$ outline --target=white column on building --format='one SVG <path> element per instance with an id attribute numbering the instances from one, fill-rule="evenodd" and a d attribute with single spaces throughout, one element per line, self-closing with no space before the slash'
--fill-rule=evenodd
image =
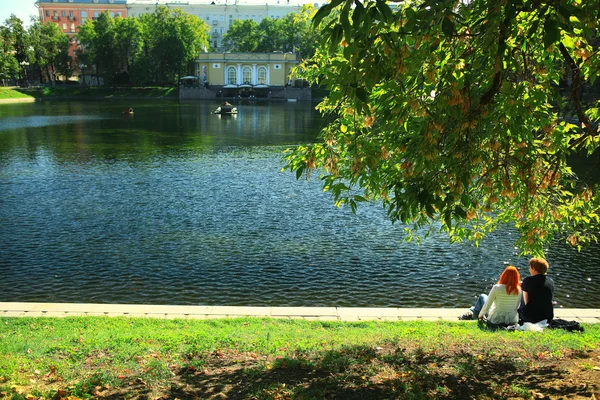
<path id="1" fill-rule="evenodd" d="M 267 85 L 270 85 L 270 74 L 271 64 L 268 64 L 267 67 L 267 75 L 266 80 Z"/>
<path id="2" fill-rule="evenodd" d="M 252 64 L 252 84 L 255 85 L 258 83 L 257 70 L 257 64 Z"/>
<path id="3" fill-rule="evenodd" d="M 236 82 L 239 86 L 242 82 L 243 84 L 242 77 L 242 65 L 243 64 L 239 63 L 237 65 L 237 80 Z"/>
<path id="4" fill-rule="evenodd" d="M 226 63 L 223 64 L 224 76 L 224 85 L 227 85 L 228 83 L 228 77 L 227 68 L 228 68 Z"/>

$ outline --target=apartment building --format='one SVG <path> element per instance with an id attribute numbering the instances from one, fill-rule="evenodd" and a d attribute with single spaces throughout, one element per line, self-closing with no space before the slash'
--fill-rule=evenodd
<path id="1" fill-rule="evenodd" d="M 71 46 L 69 53 L 73 57 L 78 43 L 72 38 L 78 31 L 78 27 L 83 24 L 89 19 L 96 19 L 103 11 L 108 11 L 110 15 L 114 17 L 118 16 L 125 17 L 127 16 L 126 0 L 37 0 L 35 4 L 39 11 L 40 19 L 45 22 L 52 22 L 57 24 L 71 39 Z"/>

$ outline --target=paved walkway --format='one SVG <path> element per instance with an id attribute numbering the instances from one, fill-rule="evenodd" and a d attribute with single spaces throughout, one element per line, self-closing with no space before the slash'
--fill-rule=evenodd
<path id="1" fill-rule="evenodd" d="M 27 316 L 34 317 L 43 316 L 56 317 L 93 315 L 102 316 L 126 316 L 137 317 L 206 319 L 249 316 L 254 317 L 299 318 L 310 320 L 326 320 L 349 321 L 384 320 L 398 321 L 407 320 L 442 320 L 457 321 L 459 316 L 467 312 L 466 308 L 362 308 L 340 307 L 283 307 L 205 306 L 153 305 L 104 304 L 58 303 L 34 303 L 0 302 L 0 316 L 22 317 Z M 600 323 L 600 309 L 578 309 L 556 308 L 554 317 L 588 323 Z"/>

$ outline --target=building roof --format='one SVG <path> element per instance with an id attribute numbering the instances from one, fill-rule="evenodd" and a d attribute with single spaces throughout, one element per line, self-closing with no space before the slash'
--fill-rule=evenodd
<path id="1" fill-rule="evenodd" d="M 173 7 L 180 6 L 207 5 L 213 4 L 218 5 L 238 5 L 242 4 L 247 5 L 267 5 L 271 6 L 274 5 L 287 6 L 285 5 L 294 6 L 300 6 L 306 4 L 312 4 L 315 0 L 237 0 L 128 0 L 126 5 L 165 5 Z"/>
<path id="2" fill-rule="evenodd" d="M 128 0 L 70 0 L 37 0 L 34 4 L 103 4 L 107 5 L 111 4 L 126 5 Z"/>

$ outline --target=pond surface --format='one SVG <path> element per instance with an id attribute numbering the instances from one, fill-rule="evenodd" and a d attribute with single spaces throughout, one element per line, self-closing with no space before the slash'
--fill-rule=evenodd
<path id="1" fill-rule="evenodd" d="M 240 104 L 238 117 L 213 116 L 214 103 L 135 102 L 133 117 L 122 113 L 131 103 L 90 101 L 0 105 L 0 301 L 73 302 L 282 306 L 462 307 L 470 305 L 479 293 L 488 291 L 507 263 L 515 263 L 523 275 L 527 273 L 527 259 L 517 258 L 513 244 L 514 231 L 507 229 L 495 233 L 479 249 L 470 244 L 450 245 L 445 236 L 432 236 L 419 245 L 404 242 L 403 227 L 386 221 L 384 211 L 374 204 L 360 207 L 356 216 L 345 208 L 337 209 L 316 179 L 297 181 L 289 171 L 281 172 L 283 149 L 313 140 L 323 122 L 309 104 Z M 600 307 L 600 248 L 596 246 L 579 253 L 557 242 L 549 248 L 550 275 L 556 280 L 556 307 Z"/>

